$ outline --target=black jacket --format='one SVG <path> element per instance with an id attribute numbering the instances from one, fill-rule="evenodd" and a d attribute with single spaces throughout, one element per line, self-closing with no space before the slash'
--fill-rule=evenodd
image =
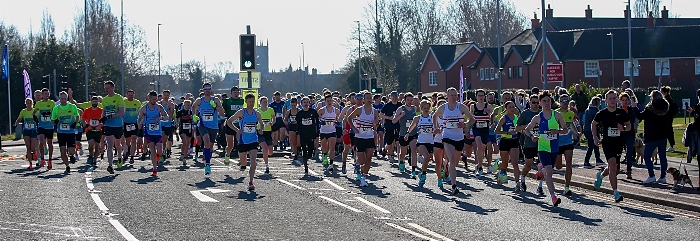
<path id="1" fill-rule="evenodd" d="M 669 117 L 674 117 L 669 110 L 669 103 L 664 100 L 653 100 L 651 106 L 647 106 L 642 112 L 640 112 L 635 115 L 640 121 L 644 121 L 644 142 L 663 140 L 667 139 L 668 135 L 668 129 L 672 127 L 670 122 L 668 121 Z M 637 111 L 635 107 L 633 110 Z"/>

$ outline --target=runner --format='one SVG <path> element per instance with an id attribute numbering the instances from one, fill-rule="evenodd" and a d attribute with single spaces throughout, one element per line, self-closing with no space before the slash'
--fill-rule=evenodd
<path id="1" fill-rule="evenodd" d="M 134 98 L 135 94 L 134 90 L 128 90 L 126 94 L 128 96 L 124 101 L 125 110 L 124 119 L 124 136 L 126 140 L 125 144 L 127 147 L 125 153 L 124 151 L 123 160 L 125 160 L 130 157 L 129 163 L 132 164 L 134 163 L 134 157 L 136 153 L 137 144 L 138 124 L 137 126 L 139 108 L 143 107 L 142 102 Z"/>
<path id="2" fill-rule="evenodd" d="M 240 160 L 240 171 L 245 171 L 248 157 L 251 161 L 251 168 L 249 171 L 249 179 L 248 190 L 253 191 L 255 188 L 253 184 L 257 163 L 256 160 L 257 156 L 258 138 L 263 132 L 258 127 L 263 125 L 260 114 L 254 108 L 255 102 L 256 100 L 254 94 L 248 94 L 244 97 L 246 105 L 245 108 L 238 111 L 226 120 L 226 125 L 237 133 L 238 149 Z M 233 124 L 237 120 L 239 120 L 239 125 L 242 129 Z"/>
<path id="3" fill-rule="evenodd" d="M 310 107 L 310 100 L 308 97 L 304 97 L 301 102 L 302 104 L 302 109 L 298 111 L 296 115 L 297 127 L 301 148 L 303 152 L 302 156 L 303 160 L 303 164 L 305 169 L 305 174 L 309 175 L 308 174 L 308 159 L 312 158 L 314 147 L 314 141 L 317 137 L 316 133 L 318 128 L 319 116 L 318 112 Z"/>
<path id="4" fill-rule="evenodd" d="M 171 157 L 171 149 L 175 127 L 172 124 L 173 119 L 175 111 L 175 107 L 174 103 L 170 100 L 170 90 L 162 90 L 162 99 L 159 103 L 164 109 L 167 115 L 167 118 L 162 119 L 161 123 L 163 135 L 163 141 L 165 142 L 165 146 L 163 156 L 162 154 L 160 162 L 163 163 L 165 159 Z"/>
<path id="5" fill-rule="evenodd" d="M 524 192 L 528 191 L 525 183 L 525 179 L 532 167 L 534 160 L 538 153 L 538 149 L 537 142 L 535 142 L 524 134 L 521 141 L 522 145 L 522 151 L 525 161 L 522 171 L 520 173 L 520 179 L 518 183 L 520 185 L 519 189 Z M 529 99 L 529 109 L 524 110 L 520 115 L 516 123 L 517 123 L 516 132 L 523 132 L 533 118 L 539 115 L 540 112 L 539 107 L 540 105 L 539 96 L 533 94 Z M 538 186 L 536 193 L 539 195 L 544 195 L 542 188 L 542 183 L 543 181 L 539 172 L 537 173 Z M 539 135 L 539 124 L 535 123 L 531 133 L 533 135 Z"/>
<path id="6" fill-rule="evenodd" d="M 615 202 L 619 202 L 623 200 L 623 196 L 618 192 L 617 179 L 619 164 L 624 144 L 621 134 L 622 131 L 631 131 L 631 124 L 628 115 L 623 109 L 617 107 L 619 100 L 617 92 L 613 90 L 609 90 L 605 96 L 606 108 L 598 112 L 591 123 L 594 143 L 597 147 L 601 143 L 598 136 L 598 125 L 602 125 L 603 146 L 603 150 L 605 157 L 608 162 L 608 166 L 602 171 L 598 172 L 596 181 L 594 185 L 597 190 L 601 187 L 603 177 L 609 175 L 610 184 L 613 190 L 614 198 Z"/>
<path id="7" fill-rule="evenodd" d="M 449 182 L 446 179 L 447 165 L 443 165 L 444 161 L 444 146 L 442 142 L 442 130 L 445 124 L 444 120 L 439 116 L 437 119 L 438 122 L 437 125 L 433 125 L 433 129 L 436 126 L 441 129 L 437 131 L 433 130 L 435 134 L 433 140 L 433 151 L 434 157 L 436 164 L 435 169 L 438 176 L 438 187 L 441 188 L 443 187 L 443 182 Z M 447 102 L 444 97 L 434 103 L 437 104 L 431 108 L 431 115 L 434 116 L 434 115 L 434 111 L 440 106 Z M 435 119 L 433 116 L 433 121 Z"/>
<path id="8" fill-rule="evenodd" d="M 148 147 L 151 151 L 152 172 L 151 176 L 156 177 L 157 175 L 157 165 L 163 150 L 162 142 L 163 140 L 162 126 L 161 121 L 168 118 L 165 108 L 161 104 L 157 103 L 158 95 L 155 91 L 151 91 L 148 96 L 149 100 L 148 103 L 139 109 L 139 114 L 138 123 L 140 123 L 139 128 L 144 130 L 144 134 Z"/>
<path id="9" fill-rule="evenodd" d="M 351 126 L 353 124 L 352 121 L 347 121 L 347 116 L 354 112 L 357 103 L 355 98 L 356 94 L 353 92 L 348 95 L 348 106 L 343 109 L 339 117 L 343 122 L 343 134 L 342 139 L 344 147 L 341 155 L 342 161 L 342 173 L 345 174 L 346 172 L 346 163 L 348 155 L 350 151 L 354 146 L 354 131 Z M 358 167 L 355 162 L 355 167 L 354 172 L 355 174 L 359 173 L 359 165 Z M 355 158 L 352 159 L 355 160 Z"/>
<path id="10" fill-rule="evenodd" d="M 539 96 L 539 101 L 543 110 L 537 116 L 533 117 L 531 121 L 526 128 L 525 134 L 538 144 L 538 151 L 539 159 L 543 168 L 544 174 L 544 178 L 547 184 L 553 206 L 556 207 L 562 202 L 555 194 L 555 189 L 552 178 L 553 170 L 553 165 L 559 150 L 559 134 L 566 134 L 569 130 L 561 114 L 551 109 L 553 99 L 548 91 L 543 91 Z M 533 128 L 539 124 L 538 132 L 535 136 L 532 132 Z"/>
<path id="11" fill-rule="evenodd" d="M 350 126 L 355 132 L 356 141 L 355 146 L 358 158 L 358 166 L 359 164 L 361 174 L 357 174 L 360 180 L 360 186 L 365 187 L 369 186 L 366 180 L 371 164 L 372 157 L 374 150 L 374 133 L 377 125 L 379 113 L 372 107 L 371 93 L 366 92 L 365 94 L 356 94 L 356 100 L 359 99 L 364 101 L 364 105 L 355 109 L 351 114 L 347 116 L 346 121 L 350 122 L 354 120 L 354 124 Z M 395 138 L 392 135 L 392 138 L 386 138 L 389 139 Z M 392 100 L 396 100 L 395 96 Z M 388 117 L 392 119 L 395 117 Z"/>
<path id="12" fill-rule="evenodd" d="M 29 166 L 28 169 L 32 169 L 33 165 L 32 161 L 37 158 L 36 150 L 37 152 L 38 135 L 37 126 L 38 118 L 34 116 L 34 101 L 30 98 L 25 99 L 25 104 L 26 108 L 21 110 L 19 115 L 15 122 L 15 126 L 19 125 L 21 121 L 22 125 L 23 123 L 22 130 L 23 128 L 22 135 L 23 135 L 26 149 L 26 158 L 29 162 Z"/>
<path id="13" fill-rule="evenodd" d="M 225 114 L 226 118 L 230 118 L 232 116 L 241 109 L 243 108 L 244 100 L 240 96 L 240 90 L 238 86 L 235 86 L 230 89 L 231 96 L 223 101 L 223 105 L 225 109 Z M 229 165 L 231 156 L 239 153 L 235 149 L 238 143 L 237 139 L 234 139 L 237 137 L 236 132 L 232 129 L 227 126 L 229 125 L 224 125 L 224 130 L 226 138 L 226 145 L 224 161 L 225 165 Z M 233 124 L 239 128 L 240 128 L 238 119 L 233 120 Z"/>
<path id="14" fill-rule="evenodd" d="M 285 102 L 281 100 L 281 93 L 277 90 L 273 95 L 273 101 L 268 106 L 274 110 L 275 120 L 273 125 L 271 129 L 272 131 L 272 141 L 274 148 L 272 149 L 277 150 L 278 148 L 281 150 L 285 149 L 283 141 L 286 137 L 287 130 L 283 120 L 284 114 L 286 110 L 284 106 Z"/>
<path id="15" fill-rule="evenodd" d="M 519 135 L 515 128 L 519 118 L 516 114 L 517 110 L 515 103 L 509 100 L 503 105 L 505 108 L 505 115 L 499 119 L 495 133 L 502 135 L 499 145 L 501 160 L 499 167 L 500 171 L 497 179 L 499 184 L 503 183 L 507 183 L 508 178 L 506 173 L 508 162 L 508 159 L 513 166 L 513 172 L 516 183 L 515 191 L 518 192 L 521 186 L 519 182 L 520 172 L 518 164 L 520 148 L 519 147 Z"/>
<path id="16" fill-rule="evenodd" d="M 384 120 L 384 140 L 386 144 L 386 148 L 385 149 L 389 157 L 390 163 L 393 163 L 395 155 L 394 152 L 394 143 L 398 141 L 399 137 L 399 127 L 398 123 L 393 123 L 394 115 L 396 111 L 402 104 L 398 100 L 398 92 L 393 90 L 390 94 L 391 101 L 385 104 L 381 110 L 379 114 L 379 118 Z"/>
<path id="17" fill-rule="evenodd" d="M 113 162 L 113 147 L 116 147 L 117 153 L 122 153 L 122 149 L 119 141 L 123 134 L 123 122 L 122 117 L 124 114 L 124 99 L 121 95 L 114 93 L 114 84 L 111 80 L 104 83 L 104 88 L 107 95 L 103 97 L 102 102 L 104 107 L 103 112 L 103 116 L 100 121 L 104 123 L 103 132 L 107 146 L 106 154 L 109 166 L 108 165 L 107 171 L 111 174 L 115 174 L 112 166 Z M 124 163 L 120 155 L 117 161 L 117 168 L 121 168 Z"/>
<path id="18" fill-rule="evenodd" d="M 573 156 L 574 142 L 578 139 L 580 135 L 578 131 L 578 123 L 574 126 L 574 119 L 577 115 L 569 109 L 569 97 L 566 93 L 559 96 L 560 102 L 560 112 L 569 130 L 568 134 L 560 135 L 559 144 L 559 152 L 556 159 L 555 168 L 559 171 L 562 167 L 562 156 L 564 157 L 566 162 L 565 181 L 565 187 L 563 193 L 564 196 L 571 196 L 572 194 L 570 186 L 573 168 L 572 160 Z"/>
<path id="19" fill-rule="evenodd" d="M 449 175 L 451 178 L 452 189 L 451 190 L 452 195 L 456 195 L 459 191 L 457 187 L 456 176 L 456 167 L 459 161 L 459 156 L 460 152 L 463 148 L 465 136 L 469 138 L 470 134 L 465 134 L 464 130 L 469 128 L 475 121 L 474 117 L 466 106 L 458 102 L 458 92 L 453 86 L 447 89 L 448 102 L 438 107 L 436 111 L 433 114 L 433 129 L 435 130 L 436 134 L 441 132 L 442 134 L 445 153 L 449 162 Z M 445 122 L 445 126 L 444 130 L 439 130 L 438 125 L 440 116 Z M 465 115 L 469 120 L 469 122 L 465 123 Z"/>
<path id="20" fill-rule="evenodd" d="M 327 170 L 330 172 L 334 172 L 335 167 L 333 161 L 335 158 L 335 147 L 337 139 L 336 136 L 336 120 L 340 112 L 333 104 L 333 98 L 331 94 L 324 96 L 325 105 L 317 110 L 321 123 L 320 132 L 322 160 L 322 165 L 327 166 Z"/>
<path id="21" fill-rule="evenodd" d="M 188 152 L 190 148 L 193 135 L 194 124 L 193 115 L 191 107 L 191 100 L 184 100 L 182 109 L 178 110 L 176 117 L 179 125 L 181 139 L 182 141 L 180 161 L 181 161 L 183 166 L 187 166 L 186 158 L 188 158 Z"/>
<path id="22" fill-rule="evenodd" d="M 392 123 L 399 125 L 399 142 L 400 146 L 399 153 L 399 169 L 401 173 L 405 172 L 404 158 L 407 154 L 409 145 L 411 151 L 409 155 L 411 167 L 412 167 L 411 178 L 416 180 L 417 174 L 417 160 L 416 143 L 416 139 L 419 131 L 416 128 L 409 132 L 408 129 L 412 124 L 417 111 L 417 109 L 413 104 L 413 96 L 411 92 L 404 94 L 404 105 L 396 110 Z"/>
<path id="23" fill-rule="evenodd" d="M 49 99 L 50 93 L 47 88 L 43 88 L 41 91 L 42 100 L 37 102 L 34 109 L 34 114 L 39 120 L 38 126 L 39 154 L 41 161 L 37 166 L 42 167 L 47 163 L 45 158 L 47 147 L 48 149 L 48 161 L 53 159 L 53 143 L 54 125 L 51 119 L 52 111 L 56 105 L 54 101 Z M 49 162 L 48 170 L 52 168 L 50 161 Z"/>
<path id="24" fill-rule="evenodd" d="M 211 170 L 210 164 L 214 142 L 217 136 L 218 128 L 218 115 L 225 115 L 221 103 L 221 101 L 217 98 L 212 96 L 212 87 L 210 83 L 204 83 L 202 86 L 203 92 L 203 96 L 196 100 L 193 106 L 194 115 L 197 115 L 200 120 L 199 122 L 198 131 L 204 145 L 203 151 L 205 166 L 205 175 L 210 174 Z"/>
<path id="25" fill-rule="evenodd" d="M 99 149 L 100 140 L 102 135 L 103 123 L 100 122 L 100 120 L 103 115 L 103 109 L 99 107 L 99 99 L 96 97 L 92 97 L 91 102 L 91 107 L 85 108 L 82 114 L 82 119 L 84 120 L 85 124 L 86 137 L 88 141 L 88 164 L 95 166 L 97 165 L 97 160 L 94 158 L 99 155 L 100 147 Z"/>
<path id="26" fill-rule="evenodd" d="M 421 115 L 414 117 L 407 132 L 410 133 L 417 129 L 418 133 L 416 140 L 417 151 L 421 156 L 423 158 L 418 160 L 422 163 L 421 172 L 419 179 L 418 186 L 422 188 L 426 181 L 427 169 L 433 153 L 434 138 L 433 123 L 433 117 L 430 113 L 431 104 L 427 99 L 420 102 Z M 435 169 L 438 176 L 438 186 L 442 185 L 440 173 L 441 161 L 436 161 L 436 167 Z M 404 138 L 408 139 L 409 135 L 407 133 Z"/>
<path id="27" fill-rule="evenodd" d="M 299 157 L 299 139 L 297 133 L 297 123 L 296 116 L 299 111 L 297 104 L 297 98 L 295 97 L 290 99 L 290 108 L 287 109 L 284 119 L 284 123 L 288 126 L 290 146 L 293 154 L 292 160 L 297 160 Z"/>
<path id="28" fill-rule="evenodd" d="M 482 166 L 483 160 L 486 154 L 490 154 L 487 150 L 491 145 L 489 138 L 489 123 L 491 118 L 492 106 L 485 102 L 485 97 L 486 93 L 482 88 L 476 91 L 477 102 L 470 106 L 471 114 L 476 118 L 476 124 L 472 130 L 475 138 L 477 168 L 474 173 L 478 176 L 483 175 L 483 168 Z M 491 159 L 488 155 L 486 156 L 489 166 L 488 173 L 491 173 Z"/>
<path id="29" fill-rule="evenodd" d="M 376 146 L 375 157 L 377 153 L 381 153 L 384 158 L 386 154 L 386 150 L 384 148 L 384 131 L 383 122 L 379 122 L 379 123 L 375 137 Z M 380 110 L 384 107 L 384 103 L 381 100 L 381 95 L 376 93 L 373 97 L 373 108 L 378 111 L 382 111 Z"/>
<path id="30" fill-rule="evenodd" d="M 268 101 L 267 97 L 263 96 L 259 98 L 259 107 L 257 111 L 260 115 L 262 120 L 263 126 L 258 128 L 263 129 L 263 133 L 258 137 L 258 141 L 261 149 L 263 153 L 263 159 L 265 163 L 265 174 L 269 174 L 269 156 L 272 155 L 273 151 L 272 126 L 276 123 L 275 112 L 272 108 L 268 108 Z"/>
<path id="31" fill-rule="evenodd" d="M 57 137 L 61 155 L 61 158 L 66 168 L 64 172 L 66 174 L 70 173 L 70 169 L 68 157 L 74 158 L 75 150 L 75 127 L 80 118 L 77 107 L 73 104 L 67 102 L 68 98 L 68 94 L 63 90 L 59 95 L 60 104 L 54 107 L 52 112 L 51 119 L 56 125 L 58 127 L 57 132 Z M 51 161 L 50 159 L 48 165 L 51 170 Z"/>

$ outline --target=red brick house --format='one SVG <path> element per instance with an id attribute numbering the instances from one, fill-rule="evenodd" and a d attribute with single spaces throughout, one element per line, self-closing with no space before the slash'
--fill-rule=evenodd
<path id="1" fill-rule="evenodd" d="M 459 88 L 459 83 L 460 67 L 463 66 L 465 79 L 469 74 L 467 67 L 475 62 L 480 55 L 482 51 L 476 44 L 464 41 L 463 43 L 452 45 L 431 45 L 418 71 L 421 80 L 420 87 L 420 91 L 425 93 L 439 91 L 443 91 L 450 87 L 454 87 Z"/>

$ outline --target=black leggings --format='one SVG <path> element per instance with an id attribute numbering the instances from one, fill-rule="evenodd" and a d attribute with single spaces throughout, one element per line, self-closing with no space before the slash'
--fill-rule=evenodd
<path id="1" fill-rule="evenodd" d="M 315 135 L 308 135 L 300 134 L 300 145 L 302 149 L 303 157 L 305 159 L 310 159 L 313 154 L 314 148 L 315 148 L 314 141 L 316 137 Z"/>

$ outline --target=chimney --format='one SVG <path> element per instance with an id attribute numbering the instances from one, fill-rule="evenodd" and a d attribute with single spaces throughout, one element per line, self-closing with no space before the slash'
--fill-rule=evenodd
<path id="1" fill-rule="evenodd" d="M 647 28 L 650 29 L 654 29 L 655 27 L 655 18 L 653 16 L 653 12 L 649 12 L 649 14 L 647 18 Z"/>
<path id="2" fill-rule="evenodd" d="M 624 11 L 624 17 L 625 19 L 629 18 L 630 14 L 629 16 L 630 10 L 628 5 Z"/>
<path id="3" fill-rule="evenodd" d="M 552 10 L 550 4 L 547 5 L 546 14 L 546 18 L 552 18 L 553 16 L 553 8 Z"/>
<path id="4" fill-rule="evenodd" d="M 669 15 L 669 11 L 666 8 L 666 6 L 664 6 L 662 12 L 661 10 L 661 15 L 663 19 L 668 19 Z"/>
<path id="5" fill-rule="evenodd" d="M 585 15 L 586 19 L 592 19 L 592 8 L 591 10 L 590 5 L 588 5 L 587 9 L 585 11 Z"/>
<path id="6" fill-rule="evenodd" d="M 541 28 L 541 23 L 539 19 L 538 18 L 536 13 L 534 13 L 534 17 L 535 18 L 531 19 L 532 24 L 531 22 L 531 28 L 532 30 Z"/>
<path id="7" fill-rule="evenodd" d="M 461 44 L 469 42 L 468 39 L 469 38 L 462 37 L 460 38 L 459 39 L 459 43 Z"/>

